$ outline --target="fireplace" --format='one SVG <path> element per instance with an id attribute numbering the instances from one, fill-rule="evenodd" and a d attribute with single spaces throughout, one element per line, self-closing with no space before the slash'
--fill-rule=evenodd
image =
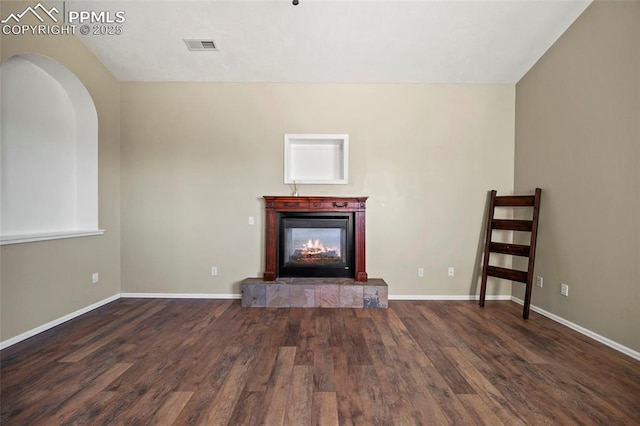
<path id="1" fill-rule="evenodd" d="M 278 249 L 278 277 L 338 277 L 353 278 L 353 252 L 354 246 L 353 213 L 343 213 L 308 212 L 304 213 L 281 213 L 279 222 Z"/>
<path id="2" fill-rule="evenodd" d="M 350 198 L 342 197 L 283 197 L 265 196 L 266 207 L 265 260 L 264 281 L 272 281 L 280 277 L 337 277 L 352 278 L 358 281 L 367 281 L 367 274 L 365 268 L 365 205 L 367 197 Z"/>

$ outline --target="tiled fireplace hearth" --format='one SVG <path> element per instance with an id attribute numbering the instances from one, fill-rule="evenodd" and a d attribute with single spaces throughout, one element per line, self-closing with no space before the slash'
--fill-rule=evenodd
<path id="1" fill-rule="evenodd" d="M 370 279 L 366 282 L 357 282 L 352 279 L 326 278 L 280 278 L 274 281 L 265 281 L 259 278 L 247 278 L 241 283 L 242 307 L 256 307 L 279 308 L 296 307 L 311 308 L 315 307 L 328 308 L 388 308 L 388 293 L 387 284 L 381 279 Z"/>
<path id="2" fill-rule="evenodd" d="M 265 224 L 265 270 L 262 278 L 248 278 L 241 283 L 242 305 L 246 307 L 278 307 L 387 308 L 387 283 L 380 279 L 368 279 L 365 262 L 365 218 L 367 197 L 287 197 L 265 196 L 266 219 Z"/>

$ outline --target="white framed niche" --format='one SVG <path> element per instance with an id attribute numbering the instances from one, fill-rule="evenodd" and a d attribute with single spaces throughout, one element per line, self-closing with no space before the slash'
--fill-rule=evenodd
<path id="1" fill-rule="evenodd" d="M 348 184 L 348 150 L 349 138 L 348 134 L 284 134 L 284 184 Z"/>

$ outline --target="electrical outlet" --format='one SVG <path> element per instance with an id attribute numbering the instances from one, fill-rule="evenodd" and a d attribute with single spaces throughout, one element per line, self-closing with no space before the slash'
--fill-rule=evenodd
<path id="1" fill-rule="evenodd" d="M 539 276 L 537 276 L 536 279 L 536 283 L 537 287 L 543 288 L 543 277 Z"/>
<path id="2" fill-rule="evenodd" d="M 424 277 L 424 269 L 422 268 L 418 268 L 418 277 Z"/>
<path id="3" fill-rule="evenodd" d="M 95 284 L 99 283 L 99 272 L 98 274 L 97 272 L 92 274 L 92 283 Z"/>
<path id="4" fill-rule="evenodd" d="M 453 267 L 449 267 L 448 270 L 448 276 L 450 277 L 454 277 L 455 273 L 455 268 Z"/>
<path id="5" fill-rule="evenodd" d="M 214 267 L 211 267 L 211 275 L 213 276 L 217 276 L 218 274 L 218 268 L 216 266 L 212 266 Z"/>
<path id="6" fill-rule="evenodd" d="M 254 225 L 255 221 L 255 220 L 254 216 L 249 216 L 248 219 L 248 225 Z"/>
<path id="7" fill-rule="evenodd" d="M 562 283 L 561 286 L 561 295 L 566 296 L 568 297 L 569 287 L 567 284 Z"/>

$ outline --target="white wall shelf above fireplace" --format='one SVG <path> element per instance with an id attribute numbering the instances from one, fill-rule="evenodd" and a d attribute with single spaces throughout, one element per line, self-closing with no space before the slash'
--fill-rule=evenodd
<path id="1" fill-rule="evenodd" d="M 284 184 L 291 184 L 348 184 L 348 148 L 349 136 L 345 134 L 284 134 Z"/>

